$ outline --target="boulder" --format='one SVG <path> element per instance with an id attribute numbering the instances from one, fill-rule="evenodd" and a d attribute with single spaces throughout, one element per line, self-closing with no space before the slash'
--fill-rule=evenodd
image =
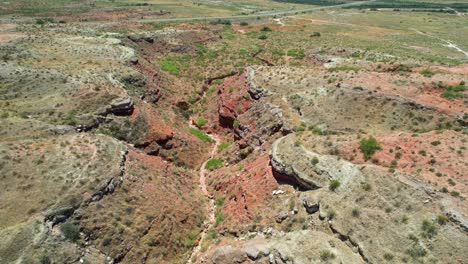
<path id="1" fill-rule="evenodd" d="M 284 220 L 288 218 L 289 214 L 289 213 L 285 211 L 286 212 L 282 212 L 278 214 L 275 218 L 276 222 L 279 223 L 283 222 Z"/>
<path id="2" fill-rule="evenodd" d="M 216 264 L 230 264 L 243 263 L 247 258 L 246 254 L 242 251 L 239 249 L 229 245 L 228 246 L 224 246 L 217 249 L 213 254 L 211 258 L 211 263 Z"/>
<path id="3" fill-rule="evenodd" d="M 318 201 L 311 197 L 304 197 L 303 200 L 303 204 L 307 212 L 307 213 L 312 214 L 317 213 L 315 212 L 319 211 L 320 205 Z"/>
<path id="4" fill-rule="evenodd" d="M 128 115 L 132 113 L 133 111 L 134 104 L 131 98 L 115 98 L 110 104 L 110 113 L 117 115 Z"/>
<path id="5" fill-rule="evenodd" d="M 254 239 L 254 240 L 248 242 L 244 245 L 243 250 L 246 254 L 248 258 L 252 260 L 256 260 L 260 258 L 268 256 L 270 254 L 270 250 L 268 244 L 263 240 Z"/>
<path id="6" fill-rule="evenodd" d="M 74 207 L 70 206 L 66 206 L 64 207 L 58 208 L 53 210 L 49 212 L 45 215 L 45 220 L 47 221 L 51 221 L 53 225 L 64 221 L 68 218 L 74 213 L 75 209 Z"/>

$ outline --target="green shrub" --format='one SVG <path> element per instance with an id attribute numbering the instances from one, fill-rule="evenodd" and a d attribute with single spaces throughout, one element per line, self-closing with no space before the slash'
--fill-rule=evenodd
<path id="1" fill-rule="evenodd" d="M 237 119 L 236 118 L 233 122 L 233 128 L 236 129 L 239 127 L 239 120 Z"/>
<path id="2" fill-rule="evenodd" d="M 360 210 L 358 208 L 354 208 L 352 211 L 352 216 L 357 218 L 358 217 L 360 216 Z"/>
<path id="3" fill-rule="evenodd" d="M 274 31 L 272 29 L 267 26 L 265 26 L 260 30 L 263 32 L 269 32 Z"/>
<path id="4" fill-rule="evenodd" d="M 76 111 L 70 111 L 63 120 L 63 124 L 65 125 L 74 126 L 77 124 L 76 115 Z"/>
<path id="5" fill-rule="evenodd" d="M 364 156 L 366 160 L 370 159 L 372 156 L 376 151 L 381 149 L 381 145 L 379 144 L 375 138 L 371 137 L 369 139 L 365 140 L 364 139 L 360 141 L 360 145 L 359 147 Z"/>
<path id="6" fill-rule="evenodd" d="M 320 257 L 322 261 L 327 261 L 335 258 L 336 257 L 335 254 L 328 250 L 322 250 L 320 253 Z"/>
<path id="7" fill-rule="evenodd" d="M 210 24 L 215 25 L 225 25 L 229 26 L 233 23 L 229 20 L 223 19 L 217 19 L 217 20 L 210 22 Z"/>
<path id="8" fill-rule="evenodd" d="M 426 77 L 431 77 L 435 75 L 435 73 L 430 69 L 425 69 L 420 72 L 420 73 Z"/>
<path id="9" fill-rule="evenodd" d="M 229 143 L 221 143 L 218 147 L 218 151 L 221 151 L 226 149 L 230 147 L 231 144 Z"/>
<path id="10" fill-rule="evenodd" d="M 465 97 L 464 93 L 463 93 L 466 89 L 465 84 L 463 83 L 458 84 L 460 85 L 454 86 L 450 86 L 446 87 L 444 91 L 441 95 L 443 97 L 447 99 L 452 100 Z"/>
<path id="11" fill-rule="evenodd" d="M 327 218 L 330 220 L 334 219 L 335 215 L 336 217 L 336 212 L 333 210 L 329 210 L 327 213 Z"/>
<path id="12" fill-rule="evenodd" d="M 315 165 L 319 163 L 319 161 L 318 157 L 314 156 L 311 160 L 311 162 L 314 166 Z"/>
<path id="13" fill-rule="evenodd" d="M 405 252 L 413 258 L 419 258 L 424 257 L 427 253 L 427 251 L 419 245 L 415 244 L 409 249 Z"/>
<path id="14" fill-rule="evenodd" d="M 321 33 L 319 32 L 313 32 L 311 35 L 311 37 L 320 37 L 321 35 Z"/>
<path id="15" fill-rule="evenodd" d="M 216 200 L 216 206 L 219 207 L 223 206 L 224 204 L 225 198 L 223 197 L 218 197 Z"/>
<path id="16" fill-rule="evenodd" d="M 370 191 L 372 188 L 372 186 L 368 183 L 366 183 L 362 185 L 362 188 L 366 191 Z"/>
<path id="17" fill-rule="evenodd" d="M 437 217 L 437 221 L 439 225 L 445 225 L 448 221 L 449 220 L 447 216 L 443 215 L 438 215 Z"/>
<path id="18" fill-rule="evenodd" d="M 329 72 L 344 71 L 352 71 L 357 72 L 361 69 L 359 67 L 355 66 L 349 66 L 345 65 L 343 66 L 339 66 L 331 68 L 328 69 Z"/>
<path id="19" fill-rule="evenodd" d="M 389 261 L 393 260 L 394 256 L 393 255 L 389 253 L 385 253 L 383 256 L 384 259 L 388 261 Z"/>
<path id="20" fill-rule="evenodd" d="M 195 136 L 204 141 L 208 142 L 212 142 L 212 140 L 208 135 L 201 131 L 195 128 L 190 128 L 189 131 L 189 133 Z"/>
<path id="21" fill-rule="evenodd" d="M 411 72 L 411 70 L 408 66 L 404 65 L 401 65 L 395 70 L 400 71 L 407 72 Z"/>
<path id="22" fill-rule="evenodd" d="M 422 223 L 421 227 L 423 234 L 422 232 L 423 237 L 427 238 L 431 238 L 435 236 L 437 234 L 437 230 L 436 227 L 433 222 L 432 222 L 428 220 L 424 220 Z"/>
<path id="23" fill-rule="evenodd" d="M 162 70 L 165 71 L 169 72 L 171 74 L 178 76 L 180 73 L 180 67 L 177 62 L 175 58 L 171 57 L 167 57 L 160 61 L 159 64 L 160 65 Z"/>
<path id="24" fill-rule="evenodd" d="M 223 161 L 219 159 L 211 159 L 206 163 L 205 168 L 211 170 L 221 167 L 223 163 Z"/>
<path id="25" fill-rule="evenodd" d="M 296 59 L 303 59 L 305 56 L 304 50 L 300 49 L 292 49 L 287 51 L 287 55 L 295 58 Z"/>
<path id="26" fill-rule="evenodd" d="M 340 185 L 341 184 L 340 181 L 336 180 L 331 180 L 329 185 L 329 189 L 332 191 L 335 191 Z"/>
<path id="27" fill-rule="evenodd" d="M 263 34 L 258 37 L 260 40 L 266 40 L 268 38 L 267 35 Z"/>
<path id="28" fill-rule="evenodd" d="M 60 226 L 60 229 L 62 233 L 67 240 L 73 241 L 77 241 L 80 237 L 80 230 L 79 226 L 73 224 L 69 222 L 66 222 Z"/>
<path id="29" fill-rule="evenodd" d="M 223 222 L 225 218 L 223 213 L 220 211 L 216 213 L 215 217 L 215 221 L 216 225 L 218 225 Z"/>
<path id="30" fill-rule="evenodd" d="M 247 26 L 250 24 L 247 22 L 243 21 L 239 23 L 241 24 L 239 25 L 243 26 Z"/>
<path id="31" fill-rule="evenodd" d="M 197 119 L 196 124 L 197 127 L 203 127 L 207 122 L 205 118 L 201 117 Z"/>

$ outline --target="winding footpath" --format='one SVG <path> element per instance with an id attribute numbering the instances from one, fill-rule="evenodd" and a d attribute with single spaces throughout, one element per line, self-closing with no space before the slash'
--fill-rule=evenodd
<path id="1" fill-rule="evenodd" d="M 440 41 L 446 43 L 441 45 L 443 45 L 443 46 L 454 49 L 464 54 L 467 59 L 468 57 L 468 51 L 466 51 L 462 49 L 457 45 L 447 40 L 441 38 L 437 36 L 435 36 L 431 34 L 425 33 L 421 31 L 416 29 L 412 29 L 412 30 L 421 35 L 427 36 L 427 37 L 439 40 Z"/>
<path id="2" fill-rule="evenodd" d="M 202 165 L 199 172 L 199 186 L 203 194 L 207 197 L 209 201 L 208 210 L 208 222 L 205 223 L 202 232 L 201 232 L 199 241 L 196 247 L 193 248 L 191 255 L 186 264 L 200 263 L 199 259 L 202 245 L 205 239 L 208 230 L 212 228 L 215 223 L 215 218 L 216 206 L 214 198 L 208 191 L 206 183 L 206 175 L 207 171 L 205 167 L 208 161 L 214 157 L 217 152 L 221 139 L 217 135 L 207 134 L 215 143 L 211 151 L 210 156 Z M 193 124 L 192 119 L 190 119 L 189 122 L 190 127 L 196 128 Z"/>

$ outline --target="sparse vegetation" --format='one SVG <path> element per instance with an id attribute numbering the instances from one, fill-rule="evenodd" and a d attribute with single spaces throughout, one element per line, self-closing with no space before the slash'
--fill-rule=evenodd
<path id="1" fill-rule="evenodd" d="M 437 231 L 436 227 L 433 222 L 432 222 L 428 220 L 424 220 L 422 223 L 421 230 L 422 228 L 422 236 L 426 238 L 433 238 L 437 233 Z"/>
<path id="2" fill-rule="evenodd" d="M 335 254 L 328 250 L 322 250 L 320 253 L 320 257 L 322 261 L 326 261 L 334 259 L 336 257 Z"/>
<path id="3" fill-rule="evenodd" d="M 73 241 L 73 242 L 78 240 L 80 237 L 80 233 L 79 235 L 80 230 L 79 226 L 74 224 L 70 222 L 66 222 L 60 226 L 60 229 L 64 237 L 68 240 Z"/>
<path id="4" fill-rule="evenodd" d="M 348 71 L 352 71 L 357 72 L 361 69 L 357 66 L 343 65 L 345 66 L 339 66 L 331 68 L 328 69 L 329 72 Z"/>
<path id="5" fill-rule="evenodd" d="M 206 169 L 213 170 L 218 168 L 222 166 L 223 162 L 222 160 L 218 159 L 211 159 L 206 163 L 205 167 Z"/>
<path id="6" fill-rule="evenodd" d="M 379 144 L 375 138 L 371 137 L 366 140 L 364 139 L 360 141 L 360 146 L 359 144 L 360 149 L 363 154 L 365 159 L 367 160 L 371 158 L 374 154 L 376 151 L 381 149 L 381 145 Z"/>
<path id="7" fill-rule="evenodd" d="M 460 83 L 459 85 L 454 86 L 450 86 L 446 87 L 444 91 L 442 92 L 441 96 L 447 99 L 452 100 L 459 98 L 464 98 L 466 94 L 462 93 L 466 90 L 465 84 L 464 83 Z"/>
<path id="8" fill-rule="evenodd" d="M 360 216 L 360 210 L 357 208 L 353 208 L 352 212 L 352 216 L 357 218 L 358 217 Z"/>
<path id="9" fill-rule="evenodd" d="M 232 145 L 229 143 L 224 142 L 222 143 L 218 146 L 218 151 L 222 151 L 230 147 Z"/>
<path id="10" fill-rule="evenodd" d="M 180 67 L 174 57 L 167 57 L 165 58 L 159 62 L 159 64 L 161 67 L 161 69 L 170 73 L 177 76 L 180 74 Z"/>
<path id="11" fill-rule="evenodd" d="M 195 136 L 204 141 L 208 142 L 212 142 L 212 140 L 208 135 L 203 132 L 199 130 L 194 128 L 190 128 L 189 131 L 189 133 Z"/>
<path id="12" fill-rule="evenodd" d="M 340 185 L 341 184 L 339 180 L 331 180 L 329 184 L 329 188 L 331 191 L 335 191 Z"/>
<path id="13" fill-rule="evenodd" d="M 435 73 L 430 69 L 425 69 L 421 71 L 421 74 L 425 76 L 426 77 L 431 77 L 435 75 Z"/>
<path id="14" fill-rule="evenodd" d="M 312 165 L 315 165 L 319 163 L 319 161 L 318 157 L 314 156 L 311 160 Z"/>
<path id="15" fill-rule="evenodd" d="M 287 55 L 295 58 L 296 59 L 303 59 L 305 56 L 304 50 L 300 49 L 291 49 L 287 51 Z"/>
<path id="16" fill-rule="evenodd" d="M 205 124 L 206 126 L 207 120 L 205 118 L 201 117 L 199 118 L 198 118 L 196 122 L 196 126 L 200 128 L 204 126 Z"/>

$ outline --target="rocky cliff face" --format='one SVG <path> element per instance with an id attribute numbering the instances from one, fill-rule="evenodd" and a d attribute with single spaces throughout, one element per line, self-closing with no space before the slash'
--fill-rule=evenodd
<path id="1" fill-rule="evenodd" d="M 467 216 L 462 216 L 466 209 L 459 197 L 448 194 L 437 184 L 423 182 L 422 170 L 436 171 L 437 164 L 452 163 L 463 164 L 464 154 L 451 156 L 450 160 L 442 158 L 450 151 L 432 149 L 445 141 L 434 135 L 443 133 L 426 132 L 449 125 L 459 131 L 463 129 L 456 114 L 445 112 L 415 100 L 343 85 L 337 86 L 324 83 L 319 76 L 323 73 L 318 69 L 302 69 L 283 67 L 254 67 L 247 70 L 249 93 L 254 101 L 247 111 L 238 116 L 239 123 L 234 135 L 240 149 L 254 149 L 239 162 L 246 165 L 260 155 L 269 154 L 271 173 L 280 186 L 269 189 L 270 193 L 253 200 L 243 186 L 242 199 L 249 200 L 247 221 L 231 209 L 231 201 L 240 201 L 227 190 L 236 186 L 233 181 L 220 183 L 218 179 L 229 177 L 229 172 L 221 168 L 213 174 L 213 187 L 218 195 L 227 199 L 220 210 L 228 219 L 221 225 L 230 233 L 240 237 L 240 241 L 223 238 L 218 240 L 231 246 L 212 246 L 208 258 L 210 263 L 314 263 L 322 261 L 352 263 L 381 263 L 393 260 L 405 262 L 449 259 L 448 250 L 457 256 L 455 262 L 461 263 L 466 256 L 462 247 L 468 243 L 464 223 Z M 359 143 L 375 135 L 379 143 L 373 159 L 365 158 Z M 249 178 L 252 168 L 244 167 L 232 177 L 240 180 L 247 178 L 250 185 L 256 185 L 260 194 L 265 186 Z M 405 145 L 412 141 L 436 143 L 412 150 L 406 149 Z M 392 143 L 384 138 L 399 133 L 399 143 Z M 409 169 L 417 165 L 420 158 L 427 160 L 418 171 Z M 412 139 L 402 137 L 412 131 L 422 133 Z M 446 172 L 453 177 L 459 174 L 455 166 L 450 166 L 456 171 Z M 416 155 L 404 166 L 407 155 Z M 229 223 L 239 221 L 246 224 L 233 226 Z M 457 132 L 449 138 L 457 142 Z M 455 221 L 454 214 L 462 218 Z"/>

